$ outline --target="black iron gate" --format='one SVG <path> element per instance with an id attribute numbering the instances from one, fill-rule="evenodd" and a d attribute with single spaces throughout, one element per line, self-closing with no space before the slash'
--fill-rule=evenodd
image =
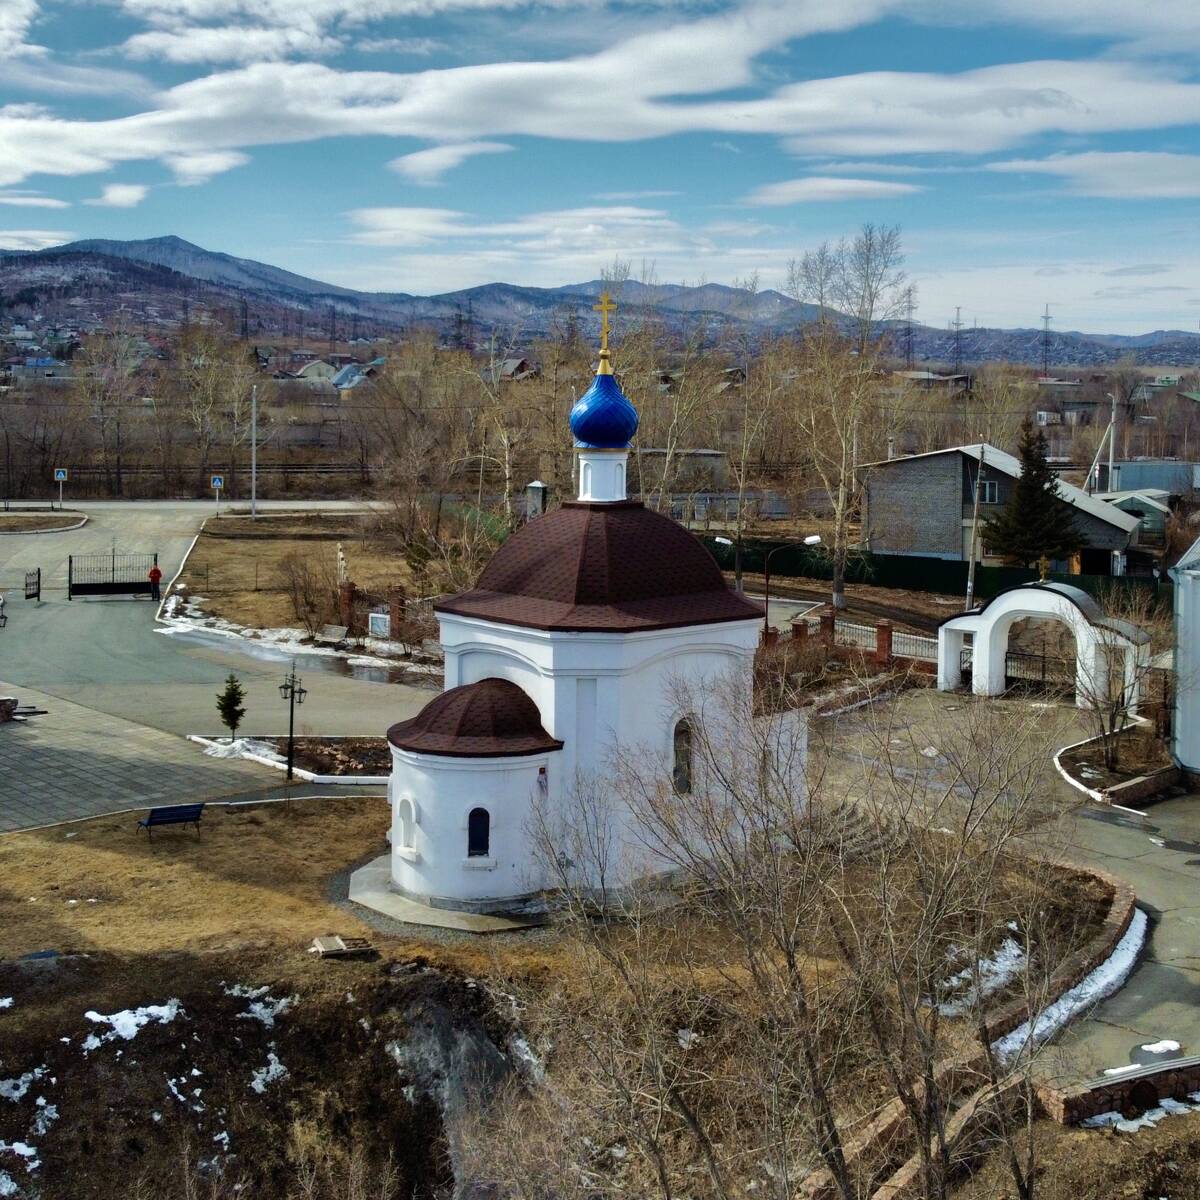
<path id="1" fill-rule="evenodd" d="M 158 564 L 158 553 L 120 554 L 114 553 L 68 556 L 68 599 L 84 595 L 153 594 L 154 586 L 149 577 L 150 570 Z"/>
<path id="2" fill-rule="evenodd" d="M 40 600 L 41 576 L 41 567 L 25 572 L 24 593 L 25 600 Z"/>
<path id="3" fill-rule="evenodd" d="M 1043 653 L 1039 654 L 1015 651 L 1007 651 L 1005 659 L 1006 687 L 1050 694 L 1065 694 L 1075 691 L 1075 662 Z"/>

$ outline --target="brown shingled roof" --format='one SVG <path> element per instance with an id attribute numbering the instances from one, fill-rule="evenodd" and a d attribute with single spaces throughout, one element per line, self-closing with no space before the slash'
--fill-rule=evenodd
<path id="1" fill-rule="evenodd" d="M 548 630 L 626 632 L 761 618 L 763 608 L 728 587 L 716 562 L 700 541 L 676 522 L 633 501 L 593 503 L 575 501 L 528 523 L 503 545 L 484 570 L 475 589 L 437 603 L 435 611 Z"/>
<path id="2" fill-rule="evenodd" d="M 417 716 L 392 726 L 387 733 L 389 743 L 403 750 L 456 757 L 499 757 L 529 755 L 562 749 L 563 742 L 550 737 L 542 725 L 538 708 L 532 699 L 516 684 L 497 678 L 487 678 L 475 683 L 457 687 L 443 693 L 428 703 Z"/>

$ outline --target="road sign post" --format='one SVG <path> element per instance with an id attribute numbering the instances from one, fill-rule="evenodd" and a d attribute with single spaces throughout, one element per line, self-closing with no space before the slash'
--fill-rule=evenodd
<path id="1" fill-rule="evenodd" d="M 211 477 L 211 486 L 215 493 L 216 507 L 216 511 L 219 516 L 220 506 L 221 491 L 223 487 L 223 475 L 213 474 Z"/>
<path id="2" fill-rule="evenodd" d="M 54 481 L 58 483 L 58 503 L 60 511 L 63 509 L 63 484 L 68 478 L 68 470 L 65 468 L 55 468 L 53 474 Z"/>

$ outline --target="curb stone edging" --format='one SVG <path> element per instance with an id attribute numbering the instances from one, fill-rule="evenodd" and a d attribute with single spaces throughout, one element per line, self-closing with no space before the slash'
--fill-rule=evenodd
<path id="1" fill-rule="evenodd" d="M 84 514 L 79 521 L 74 524 L 43 529 L 19 530 L 0 530 L 0 536 L 34 536 L 72 531 L 80 528 L 90 521 L 88 515 Z"/>

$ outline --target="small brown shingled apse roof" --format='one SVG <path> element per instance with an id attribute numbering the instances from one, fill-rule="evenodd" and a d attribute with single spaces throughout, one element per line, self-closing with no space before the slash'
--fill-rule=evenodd
<path id="1" fill-rule="evenodd" d="M 403 750 L 456 757 L 498 757 L 531 755 L 561 749 L 564 743 L 551 737 L 542 726 L 539 711 L 533 700 L 516 684 L 497 678 L 487 678 L 475 683 L 454 688 L 431 700 L 416 717 L 393 725 L 387 733 L 389 743 Z"/>
<path id="2" fill-rule="evenodd" d="M 435 604 L 436 611 L 544 630 L 626 632 L 761 618 L 763 608 L 728 587 L 715 560 L 699 540 L 672 519 L 648 510 L 638 501 L 594 503 L 576 501 L 527 523 L 499 549 L 482 573 L 475 589 Z"/>

